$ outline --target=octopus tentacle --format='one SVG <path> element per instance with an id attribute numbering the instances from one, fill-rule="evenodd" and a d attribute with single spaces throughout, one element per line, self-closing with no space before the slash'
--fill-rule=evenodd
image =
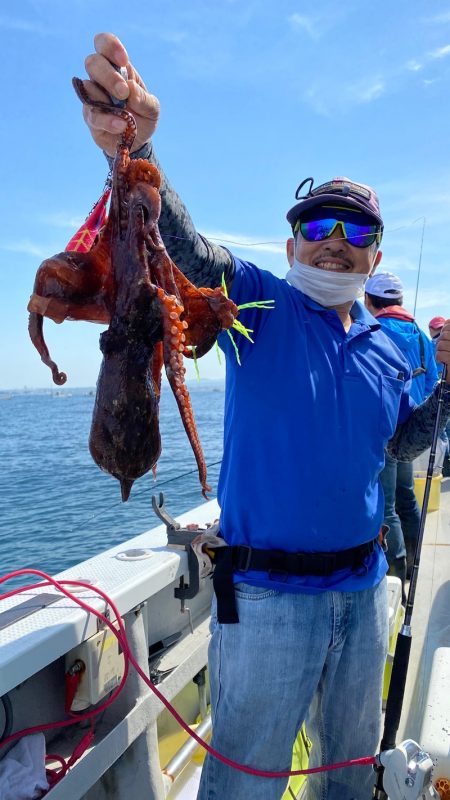
<path id="1" fill-rule="evenodd" d="M 155 345 L 150 364 L 150 369 L 154 392 L 158 402 L 158 406 L 157 411 L 159 420 L 159 401 L 161 392 L 161 388 L 162 366 L 164 362 L 163 349 L 163 344 L 161 340 Z M 156 479 L 157 463 L 155 463 L 152 468 L 154 479 Z"/>
<path id="2" fill-rule="evenodd" d="M 60 372 L 55 362 L 51 359 L 43 334 L 43 316 L 37 313 L 31 312 L 29 316 L 29 323 L 28 328 L 31 340 L 38 351 L 44 364 L 48 366 L 51 370 L 54 383 L 58 385 L 63 385 L 67 380 L 67 376 L 64 372 Z"/>
<path id="3" fill-rule="evenodd" d="M 184 309 L 174 295 L 166 295 L 162 289 L 158 288 L 158 297 L 161 302 L 163 331 L 164 360 L 167 377 L 175 397 L 185 429 L 196 459 L 203 496 L 208 500 L 207 493 L 212 489 L 207 483 L 207 470 L 195 422 L 189 393 L 184 380 L 185 371 L 182 354 L 184 347 L 185 336 L 184 331 L 188 324 L 179 318 Z"/>
<path id="4" fill-rule="evenodd" d="M 133 144 L 135 138 L 137 127 L 135 120 L 131 113 L 125 109 L 113 105 L 110 98 L 109 102 L 90 99 L 88 94 L 81 79 L 74 77 L 72 83 L 74 89 L 81 102 L 95 108 L 99 108 L 120 118 L 127 122 L 127 127 L 123 133 L 121 139 L 121 145 L 130 150 Z M 108 96 L 106 91 L 104 95 Z"/>
<path id="5" fill-rule="evenodd" d="M 180 301 L 184 308 L 182 319 L 188 321 L 188 328 L 186 332 L 186 343 L 197 348 L 196 357 L 200 358 L 212 348 L 220 331 L 231 328 L 239 312 L 233 301 L 226 297 L 221 287 L 211 288 L 198 288 L 193 286 L 165 252 L 157 259 L 151 262 L 151 271 L 153 280 L 168 294 L 174 294 Z M 192 359 L 193 353 L 189 351 L 184 354 Z M 148 238 L 146 239 L 147 248 L 149 246 Z"/>
<path id="6" fill-rule="evenodd" d="M 183 349 L 183 356 L 192 359 L 198 359 L 204 356 L 208 352 L 209 352 L 214 345 L 217 339 L 217 333 L 215 332 L 212 336 L 207 339 L 204 339 L 200 345 L 194 345 L 188 346 Z"/>
<path id="7" fill-rule="evenodd" d="M 163 345 L 161 340 L 155 346 L 151 361 L 151 373 L 155 394 L 159 399 L 161 392 L 161 380 L 162 366 L 164 361 L 163 354 Z"/>
<path id="8" fill-rule="evenodd" d="M 149 260 L 151 271 L 151 277 L 154 283 L 164 291 L 168 295 L 174 295 L 180 303 L 182 302 L 178 286 L 174 276 L 174 264 L 167 252 L 157 227 L 152 232 L 152 237 L 148 233 L 145 240 L 147 248 L 149 252 Z"/>

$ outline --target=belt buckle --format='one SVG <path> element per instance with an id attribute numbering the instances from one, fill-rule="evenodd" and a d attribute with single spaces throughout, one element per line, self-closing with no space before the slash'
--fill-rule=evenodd
<path id="1" fill-rule="evenodd" d="M 237 571 L 242 572 L 247 572 L 249 569 L 253 550 L 252 547 L 245 545 L 239 545 L 239 551 L 238 562 L 235 567 Z M 241 558 L 244 550 L 246 551 L 245 555 L 245 559 L 244 566 L 241 565 Z"/>

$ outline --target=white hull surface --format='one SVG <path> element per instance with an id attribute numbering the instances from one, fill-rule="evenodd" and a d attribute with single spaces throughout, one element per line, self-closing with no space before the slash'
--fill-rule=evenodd
<path id="1" fill-rule="evenodd" d="M 213 585 L 209 578 L 200 581 L 200 592 L 184 604 L 174 596 L 174 590 L 191 581 L 185 547 L 168 547 L 165 525 L 159 526 L 58 575 L 59 579 L 87 581 L 102 589 L 118 606 L 134 654 L 143 669 L 148 671 L 148 652 L 155 654 L 149 668 L 161 679 L 157 686 L 190 724 L 205 713 L 207 686 L 201 687 L 207 660 L 209 609 Z M 168 797 L 186 800 L 195 799 L 201 767 L 198 752 L 173 784 L 161 769 L 179 748 L 183 740 L 178 724 L 131 668 L 125 688 L 116 701 L 96 720 L 94 742 L 60 783 L 47 793 L 48 800 L 129 800 L 129 796 L 158 800 Z M 450 541 L 450 478 L 442 483 L 441 509 L 428 515 L 413 621 L 412 657 L 399 739 L 414 738 L 437 759 L 436 778 L 450 778 Z M 0 697 L 6 697 L 12 712 L 12 731 L 64 718 L 64 674 L 78 652 L 86 657 L 86 651 L 74 649 L 98 634 L 97 619 L 79 608 L 66 597 L 9 625 L 3 615 L 28 599 L 39 607 L 39 595 L 55 591 L 47 588 L 28 592 L 0 603 Z M 47 750 L 67 758 L 88 728 L 85 724 L 46 733 Z M 183 527 L 194 522 L 205 528 L 219 515 L 216 501 L 210 501 L 177 518 Z M 109 666 L 96 678 L 95 686 L 114 688 Z M 103 612 L 106 604 L 90 591 L 83 591 L 79 596 Z M 0 733 L 3 727 L 4 706 L 0 705 Z M 83 695 L 78 695 L 79 702 L 84 706 Z M 185 763 L 177 754 L 176 763 Z M 89 695 L 85 684 L 84 698 Z"/>
<path id="2" fill-rule="evenodd" d="M 399 741 L 408 737 L 418 741 L 426 751 L 430 753 L 435 761 L 434 778 L 448 780 L 450 798 L 450 477 L 442 481 L 439 510 L 428 513 L 420 563 L 419 576 L 412 620 L 412 647 L 402 715 L 399 731 Z"/>

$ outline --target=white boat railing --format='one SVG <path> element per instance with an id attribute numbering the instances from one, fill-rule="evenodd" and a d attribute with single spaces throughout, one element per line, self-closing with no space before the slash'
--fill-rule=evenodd
<path id="1" fill-rule="evenodd" d="M 132 654 L 148 675 L 149 652 L 161 652 L 159 663 L 150 666 L 161 678 L 158 688 L 169 701 L 184 705 L 181 714 L 192 723 L 200 710 L 205 718 L 205 699 L 191 682 L 205 670 L 209 637 L 209 609 L 212 590 L 211 580 L 201 580 L 199 593 L 185 606 L 174 594 L 175 589 L 190 581 L 187 555 L 183 547 L 168 547 L 165 525 L 160 525 L 58 575 L 59 579 L 86 581 L 102 589 L 116 605 L 123 619 Z M 125 687 L 117 699 L 96 719 L 94 742 L 62 780 L 45 795 L 52 800 L 129 800 L 129 796 L 158 800 L 177 795 L 172 783 L 196 747 L 189 740 L 161 769 L 158 740 L 161 734 L 161 723 L 169 714 L 131 666 Z M 450 592 L 450 479 L 443 482 L 440 510 L 428 515 L 413 620 L 412 652 L 399 738 L 413 737 L 433 755 L 436 763 L 436 778 L 450 781 L 450 705 L 448 687 L 450 664 L 450 628 L 448 622 Z M 67 654 L 98 633 L 98 619 L 64 597 L 39 609 L 41 596 L 54 590 L 41 588 L 1 602 L 0 609 L 0 697 L 7 697 L 12 710 L 12 731 L 64 719 L 64 686 Z M 85 722 L 56 733 L 46 732 L 48 750 L 68 758 L 88 728 Z M 213 500 L 177 518 L 183 526 L 195 522 L 204 527 L 218 516 L 217 504 Z M 8 625 L 7 618 L 26 600 L 36 603 L 32 613 Z M 79 596 L 100 611 L 105 612 L 105 602 L 88 589 Z M 210 720 L 206 717 L 200 724 L 200 732 L 209 730 Z M 0 733 L 2 726 L 0 703 Z"/>
<path id="2" fill-rule="evenodd" d="M 185 548 L 168 547 L 165 525 L 159 526 L 72 568 L 57 576 L 58 580 L 80 580 L 101 588 L 117 606 L 124 623 L 131 651 L 142 669 L 149 675 L 149 647 L 155 643 L 176 639 L 170 650 L 172 667 L 158 686 L 162 694 L 172 702 L 207 664 L 209 610 L 212 588 L 210 579 L 201 580 L 199 594 L 186 605 L 174 596 L 174 589 L 190 581 Z M 0 696 L 8 696 L 13 714 L 13 731 L 64 718 L 64 682 L 67 653 L 98 633 L 98 620 L 66 597 L 40 609 L 40 596 L 53 590 L 47 588 L 34 590 L 2 602 L 0 610 L 0 624 L 6 624 L 0 631 Z M 95 722 L 95 736 L 93 744 L 62 780 L 47 793 L 49 799 L 79 800 L 128 799 L 130 794 L 150 800 L 164 800 L 170 788 L 170 779 L 163 777 L 159 761 L 157 721 L 164 707 L 131 666 L 125 686 L 118 697 Z M 58 733 L 46 733 L 49 750 L 67 758 L 85 732 L 87 723 L 79 723 Z M 204 527 L 218 516 L 217 502 L 211 501 L 177 518 L 183 526 L 195 522 Z M 23 602 L 32 598 L 36 605 L 34 612 L 12 624 L 7 624 L 8 616 Z M 104 614 L 106 605 L 93 591 L 85 590 L 78 596 Z M 197 696 L 196 714 L 201 706 Z"/>

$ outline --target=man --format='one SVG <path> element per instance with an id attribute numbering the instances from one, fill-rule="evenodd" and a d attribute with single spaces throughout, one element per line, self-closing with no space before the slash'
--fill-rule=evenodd
<path id="1" fill-rule="evenodd" d="M 410 366 L 364 307 L 354 301 L 381 259 L 382 219 L 374 190 L 341 178 L 315 188 L 312 179 L 303 182 L 288 217 L 293 233 L 286 244 L 290 270 L 283 281 L 207 241 L 197 233 L 186 210 L 162 174 L 160 231 L 174 261 L 198 285 L 219 285 L 223 272 L 234 302 L 274 299 L 275 310 L 244 309 L 241 320 L 254 331 L 255 344 L 240 342 L 240 367 L 226 335 L 219 338 L 227 357 L 224 452 L 218 491 L 221 533 L 227 544 L 215 574 L 218 601 L 213 605 L 209 657 L 214 746 L 227 757 L 259 769 L 289 770 L 293 743 L 304 718 L 313 744 L 311 764 L 325 764 L 374 753 L 379 737 L 381 687 L 387 640 L 386 560 L 378 541 L 384 505 L 377 477 L 382 468 L 386 443 L 394 457 L 410 459 L 429 445 L 437 405 L 435 393 L 418 409 L 410 396 Z M 157 162 L 150 142 L 160 107 L 128 60 L 126 50 L 112 34 L 100 34 L 95 39 L 96 53 L 85 59 L 89 77 L 119 99 L 125 99 L 138 124 L 134 154 Z M 199 799 L 279 800 L 287 782 L 283 779 L 264 779 L 237 771 L 207 756 L 199 792 Z M 355 767 L 316 775 L 308 781 L 308 800 L 370 800 L 373 775 L 369 768 Z M 96 143 L 113 157 L 121 122 L 104 111 L 86 106 L 83 113 Z M 439 337 L 438 359 L 450 363 L 450 324 Z M 128 68 L 128 82 L 119 76 L 111 63 Z M 450 387 L 444 399 L 444 415 L 450 413 Z M 85 87 L 94 96 L 94 82 Z"/>
<path id="2" fill-rule="evenodd" d="M 409 363 L 412 371 L 411 395 L 418 405 L 432 392 L 438 376 L 431 343 L 425 333 L 419 329 L 412 315 L 403 306 L 403 287 L 399 277 L 389 272 L 378 272 L 367 280 L 365 287 L 365 306 L 380 323 L 384 332 L 394 341 Z M 396 461 L 387 451 L 385 466 L 380 475 L 385 498 L 385 522 L 389 527 L 387 556 L 390 573 L 400 578 L 402 582 L 402 591 L 403 603 L 406 599 L 405 590 L 406 577 L 412 566 L 420 522 L 420 512 L 414 492 L 413 462 Z"/>
<path id="3" fill-rule="evenodd" d="M 430 337 L 435 348 L 441 332 L 445 324 L 445 318 L 441 316 L 435 316 L 430 320 L 428 324 L 429 332 Z M 438 367 L 439 370 L 439 364 Z"/>
<path id="4" fill-rule="evenodd" d="M 442 330 L 445 324 L 445 318 L 441 316 L 434 316 L 430 321 L 428 325 L 429 333 L 432 344 L 433 349 L 433 353 L 435 353 L 438 340 Z M 439 375 L 442 370 L 442 364 L 437 363 L 437 368 Z"/>

